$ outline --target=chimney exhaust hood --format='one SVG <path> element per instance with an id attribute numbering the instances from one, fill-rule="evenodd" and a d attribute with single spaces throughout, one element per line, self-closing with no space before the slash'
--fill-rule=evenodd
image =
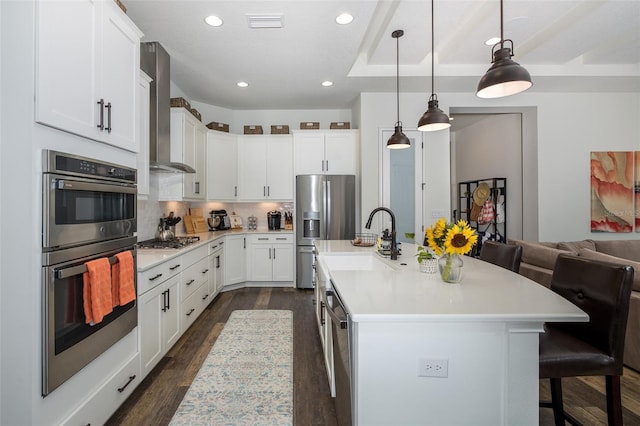
<path id="1" fill-rule="evenodd" d="M 169 55 L 159 42 L 141 42 L 140 67 L 152 80 L 150 84 L 150 126 L 149 139 L 150 171 L 180 173 L 195 173 L 195 169 L 186 164 L 171 161 L 170 150 L 170 59 Z"/>

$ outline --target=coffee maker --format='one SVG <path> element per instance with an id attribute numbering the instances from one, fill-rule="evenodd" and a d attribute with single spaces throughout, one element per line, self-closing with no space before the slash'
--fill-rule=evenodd
<path id="1" fill-rule="evenodd" d="M 209 227 L 210 231 L 226 230 L 231 228 L 230 223 L 230 219 L 227 214 L 226 210 L 213 210 L 210 212 L 210 216 L 207 220 Z"/>
<path id="2" fill-rule="evenodd" d="M 271 211 L 267 213 L 267 217 L 268 229 L 271 230 L 277 230 L 281 229 L 281 212 L 277 211 Z"/>

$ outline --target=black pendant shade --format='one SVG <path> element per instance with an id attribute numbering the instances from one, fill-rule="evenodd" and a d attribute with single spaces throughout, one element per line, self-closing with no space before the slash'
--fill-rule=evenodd
<path id="1" fill-rule="evenodd" d="M 396 80 L 397 86 L 397 121 L 395 124 L 395 129 L 394 133 L 387 142 L 387 148 L 392 149 L 404 149 L 410 147 L 410 140 L 402 131 L 402 123 L 399 119 L 399 39 L 404 34 L 403 30 L 396 30 L 392 32 L 392 37 L 396 39 L 397 49 L 397 62 L 396 60 L 397 70 Z"/>
<path id="2" fill-rule="evenodd" d="M 508 47 L 502 47 L 494 52 L 492 65 L 479 82 L 476 95 L 481 98 L 494 98 L 505 97 L 525 91 L 532 86 L 532 82 L 529 72 L 523 67 L 511 59 L 512 55 L 512 50 Z M 511 40 L 505 40 L 507 41 L 512 43 Z"/>
<path id="3" fill-rule="evenodd" d="M 526 69 L 510 58 L 513 56 L 513 43 L 511 39 L 504 40 L 503 9 L 503 0 L 500 0 L 500 42 L 493 46 L 492 51 L 492 64 L 485 74 L 480 80 L 478 84 L 476 95 L 481 98 L 498 98 L 513 95 L 529 89 L 532 85 L 530 74 Z M 506 42 L 510 43 L 510 47 L 505 47 Z"/>
<path id="4" fill-rule="evenodd" d="M 402 149 L 410 147 L 410 141 L 408 137 L 402 132 L 402 122 L 397 122 L 395 126 L 395 130 L 393 135 L 389 139 L 387 142 L 387 148 L 392 149 Z"/>
<path id="5" fill-rule="evenodd" d="M 431 49 L 431 67 L 432 93 L 429 99 L 427 111 L 423 114 L 418 123 L 418 131 L 434 131 L 441 130 L 451 127 L 450 120 L 447 114 L 442 111 L 438 106 L 437 96 L 435 93 L 435 82 L 434 63 L 435 59 L 434 22 L 434 0 L 431 0 L 431 40 L 432 44 Z"/>
<path id="6" fill-rule="evenodd" d="M 421 117 L 418 124 L 418 130 L 423 131 L 435 131 L 445 129 L 451 127 L 449 116 L 438 107 L 437 96 L 434 94 L 429 98 L 427 111 Z"/>

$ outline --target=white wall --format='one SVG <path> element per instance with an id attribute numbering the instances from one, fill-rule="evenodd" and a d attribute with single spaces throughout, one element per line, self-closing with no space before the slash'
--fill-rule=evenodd
<path id="1" fill-rule="evenodd" d="M 539 159 L 537 167 L 538 182 L 528 182 L 526 176 L 523 183 L 525 200 L 527 187 L 538 185 L 538 239 L 545 241 L 574 240 L 587 238 L 598 239 L 637 239 L 640 234 L 607 234 L 590 232 L 590 186 L 589 152 L 594 151 L 621 150 L 640 150 L 640 93 L 544 93 L 526 92 L 508 98 L 489 100 L 479 99 L 472 93 L 439 93 L 440 108 L 448 113 L 450 108 L 475 108 L 520 107 L 537 109 L 537 155 Z M 395 93 L 362 93 L 361 98 L 361 124 L 362 208 L 365 215 L 378 205 L 379 188 L 377 136 L 379 126 L 391 127 L 395 121 Z M 414 93 L 408 94 L 402 93 L 400 111 L 405 128 L 413 127 L 426 109 L 427 95 Z M 441 152 L 431 160 L 436 164 L 448 163 L 448 154 Z M 523 167 L 530 167 L 536 153 L 530 155 L 524 152 Z M 434 134 L 448 135 L 446 130 Z M 524 226 L 526 227 L 527 216 L 525 211 Z M 435 174 L 432 179 L 442 177 Z"/>

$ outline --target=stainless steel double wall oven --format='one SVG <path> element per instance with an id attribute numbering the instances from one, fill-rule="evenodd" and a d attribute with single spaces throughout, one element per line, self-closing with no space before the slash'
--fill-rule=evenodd
<path id="1" fill-rule="evenodd" d="M 137 326 L 137 308 L 136 301 L 117 307 L 99 323 L 94 325 L 86 324 L 83 303 L 83 274 L 86 270 L 85 262 L 105 256 L 114 264 L 116 253 L 131 251 L 136 265 L 137 190 L 135 169 L 46 149 L 43 153 L 43 184 L 42 317 L 43 340 L 42 363 L 42 395 L 47 395 L 87 365 Z"/>

